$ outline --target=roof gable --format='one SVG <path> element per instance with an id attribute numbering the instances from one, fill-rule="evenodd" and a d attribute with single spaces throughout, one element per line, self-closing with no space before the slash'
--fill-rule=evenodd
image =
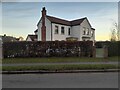
<path id="1" fill-rule="evenodd" d="M 28 35 L 26 41 L 28 38 L 29 37 L 32 41 L 36 41 L 37 39 L 37 35 Z"/>
<path id="2" fill-rule="evenodd" d="M 90 26 L 91 27 L 92 27 L 88 19 L 86 18 L 87 21 Z"/>
<path id="3" fill-rule="evenodd" d="M 86 18 L 87 17 L 79 19 L 73 20 L 71 22 L 71 26 L 80 25 Z"/>

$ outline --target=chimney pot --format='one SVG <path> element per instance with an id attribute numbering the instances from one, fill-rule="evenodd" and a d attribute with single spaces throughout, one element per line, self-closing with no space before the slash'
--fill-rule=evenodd
<path id="1" fill-rule="evenodd" d="M 45 10 L 45 7 L 43 7 L 43 10 Z"/>

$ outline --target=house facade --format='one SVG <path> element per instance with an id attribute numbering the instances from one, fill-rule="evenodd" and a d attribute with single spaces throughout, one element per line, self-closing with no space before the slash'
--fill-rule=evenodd
<path id="1" fill-rule="evenodd" d="M 95 29 L 93 28 L 92 27 L 87 18 L 88 17 L 83 18 L 70 21 L 58 18 L 52 16 L 48 16 L 46 13 L 46 11 L 45 7 L 43 7 L 42 12 L 42 16 L 37 25 L 37 27 L 38 29 L 34 31 L 35 33 L 36 36 L 37 34 L 37 41 L 65 41 L 71 39 L 71 38 L 76 40 L 79 41 L 88 41 L 86 40 L 93 41 L 94 43 L 95 39 Z"/>

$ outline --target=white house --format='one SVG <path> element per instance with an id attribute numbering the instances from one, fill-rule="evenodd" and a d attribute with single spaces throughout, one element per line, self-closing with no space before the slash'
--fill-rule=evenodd
<path id="1" fill-rule="evenodd" d="M 58 18 L 51 16 L 46 15 L 46 11 L 45 7 L 43 7 L 42 12 L 42 16 L 40 20 L 37 25 L 38 29 L 35 31 L 35 35 L 37 35 L 37 40 L 40 41 L 63 41 L 63 40 L 65 41 L 69 39 L 70 38 L 77 39 L 75 40 L 81 41 L 85 40 L 85 41 L 89 40 L 91 41 L 95 41 L 95 29 L 93 28 L 92 27 L 87 18 L 87 17 L 75 20 L 70 21 Z"/>

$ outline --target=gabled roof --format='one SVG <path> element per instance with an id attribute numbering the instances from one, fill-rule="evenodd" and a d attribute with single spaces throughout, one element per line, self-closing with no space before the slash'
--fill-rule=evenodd
<path id="1" fill-rule="evenodd" d="M 34 33 L 38 32 L 38 30 L 37 28 L 34 32 Z"/>
<path id="2" fill-rule="evenodd" d="M 94 30 L 96 29 L 92 28 L 90 29 Z"/>
<path id="3" fill-rule="evenodd" d="M 70 21 L 69 21 L 62 19 L 51 16 L 47 16 L 49 15 L 46 16 L 48 20 L 49 20 L 53 23 L 61 24 L 65 25 L 69 25 L 70 26 L 71 25 Z"/>
<path id="4" fill-rule="evenodd" d="M 37 39 L 37 35 L 28 35 L 27 38 L 29 37 L 32 41 L 36 41 Z M 26 40 L 27 40 L 27 39 L 26 38 Z"/>
<path id="5" fill-rule="evenodd" d="M 70 26 L 80 25 L 86 18 L 87 17 L 83 18 L 70 21 L 58 18 L 51 16 L 47 16 L 49 15 L 46 16 L 48 20 L 49 20 L 53 23 L 56 23 Z"/>
<path id="6" fill-rule="evenodd" d="M 41 21 L 42 18 L 42 16 L 37 24 L 37 27 Z"/>
<path id="7" fill-rule="evenodd" d="M 86 17 L 84 18 L 74 20 L 70 21 L 58 18 L 51 16 L 46 15 L 46 18 L 52 22 L 53 23 L 66 25 L 71 26 L 79 25 L 86 19 L 88 19 Z M 40 22 L 42 20 L 40 19 L 37 25 L 37 27 Z"/>
<path id="8" fill-rule="evenodd" d="M 80 25 L 86 18 L 87 20 L 86 16 L 85 18 L 78 19 L 71 21 L 71 25 L 73 26 L 76 25 Z"/>

